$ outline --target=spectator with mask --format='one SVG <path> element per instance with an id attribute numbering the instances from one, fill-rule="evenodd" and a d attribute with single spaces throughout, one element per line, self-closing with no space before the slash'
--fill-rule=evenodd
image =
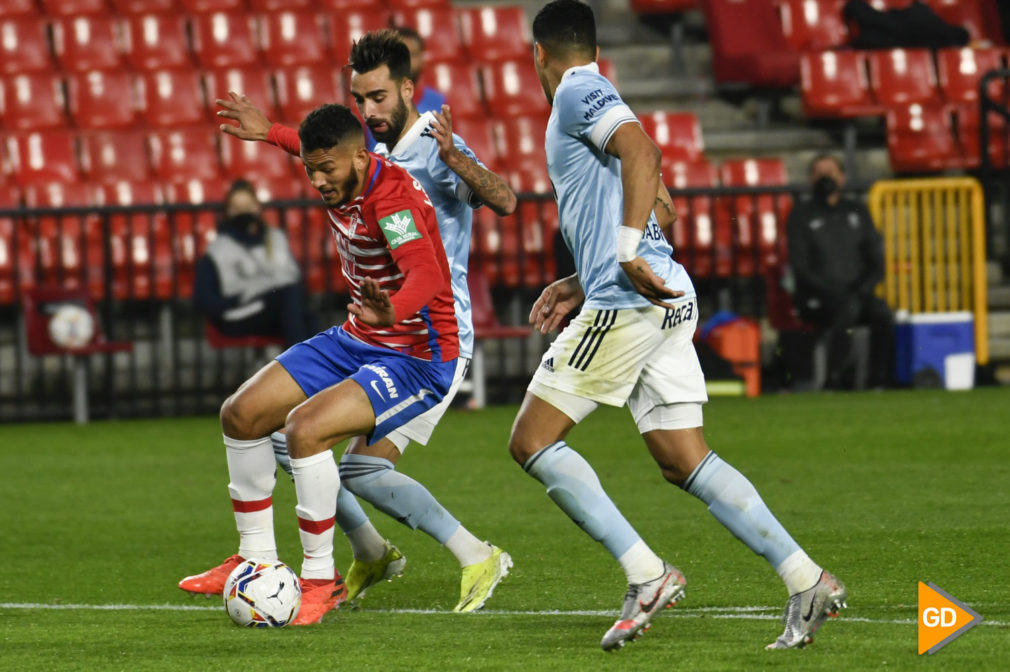
<path id="1" fill-rule="evenodd" d="M 279 336 L 289 345 L 303 341 L 318 332 L 318 317 L 307 309 L 298 265 L 291 252 L 284 232 L 265 223 L 262 217 L 262 207 L 251 184 L 244 180 L 236 180 L 231 186 L 225 200 L 223 221 L 219 224 L 217 235 L 197 264 L 194 293 L 194 302 L 197 310 L 223 334 L 229 336 Z"/>
<path id="2" fill-rule="evenodd" d="M 885 274 L 883 243 L 864 204 L 842 196 L 841 191 L 845 183 L 845 173 L 841 162 L 831 154 L 815 157 L 810 166 L 812 197 L 795 205 L 787 221 L 789 259 L 795 283 L 794 304 L 802 319 L 822 329 L 828 338 L 828 387 L 835 388 L 847 387 L 851 382 L 852 354 L 851 329 L 859 324 L 870 328 L 870 346 L 867 384 L 872 387 L 889 386 L 892 377 L 893 317 L 887 304 L 875 295 L 875 288 L 883 279 Z"/>

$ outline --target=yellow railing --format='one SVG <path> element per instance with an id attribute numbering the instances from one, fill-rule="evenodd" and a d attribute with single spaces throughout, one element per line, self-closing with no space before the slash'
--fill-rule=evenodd
<path id="1" fill-rule="evenodd" d="M 969 177 L 878 181 L 869 191 L 868 204 L 874 220 L 884 239 L 886 272 L 883 288 L 884 297 L 892 309 L 918 313 L 969 311 L 974 314 L 976 358 L 980 364 L 988 363 L 988 348 L 984 200 L 980 182 Z"/>

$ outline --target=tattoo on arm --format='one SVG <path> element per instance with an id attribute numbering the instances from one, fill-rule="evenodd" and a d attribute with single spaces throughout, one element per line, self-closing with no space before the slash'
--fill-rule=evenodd
<path id="1" fill-rule="evenodd" d="M 669 203 L 665 200 L 658 196 L 657 196 L 655 201 L 657 205 L 662 205 L 667 213 L 672 215 L 672 211 Z"/>
<path id="2" fill-rule="evenodd" d="M 480 200 L 498 214 L 503 216 L 511 213 L 515 205 L 515 196 L 510 187 L 496 174 L 483 168 L 467 156 L 461 154 L 461 159 L 458 166 L 449 166 L 471 189 Z"/>

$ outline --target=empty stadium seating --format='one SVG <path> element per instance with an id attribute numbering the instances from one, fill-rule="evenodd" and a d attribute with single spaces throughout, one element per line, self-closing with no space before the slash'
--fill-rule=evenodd
<path id="1" fill-rule="evenodd" d="M 787 42 L 794 50 L 799 51 L 831 49 L 845 44 L 848 39 L 848 29 L 840 11 L 846 0 L 780 0 L 779 8 L 783 33 Z"/>
<path id="2" fill-rule="evenodd" d="M 154 70 L 186 67 L 190 67 L 193 61 L 189 47 L 185 17 L 177 14 L 137 13 L 123 18 L 121 24 L 123 32 L 123 46 L 128 63 L 134 68 L 140 70 Z"/>
<path id="3" fill-rule="evenodd" d="M 352 43 L 360 38 L 364 33 L 389 27 L 389 14 L 384 10 L 377 10 L 373 7 L 369 10 L 342 11 L 331 15 L 329 23 L 330 29 L 331 55 L 332 63 L 341 66 L 347 63 Z"/>
<path id="4" fill-rule="evenodd" d="M 110 0 L 112 6 L 118 13 L 129 15 L 155 13 L 167 13 L 177 10 L 176 0 Z"/>
<path id="5" fill-rule="evenodd" d="M 1000 49 L 943 49 L 936 52 L 939 86 L 944 98 L 951 102 L 973 102 L 978 100 L 979 86 L 982 78 L 988 71 L 1004 67 L 1003 62 L 1004 52 Z M 1002 81 L 997 79 L 991 82 L 987 91 L 990 98 L 998 100 L 1002 93 Z"/>
<path id="6" fill-rule="evenodd" d="M 860 51 L 824 51 L 803 53 L 800 62 L 802 102 L 804 114 L 809 117 L 846 118 L 883 114 L 884 109 L 873 97 L 870 91 L 864 56 Z"/>
<path id="7" fill-rule="evenodd" d="M 255 184 L 263 183 L 268 184 L 278 181 L 285 182 L 296 176 L 290 155 L 284 150 L 262 142 L 246 141 L 223 135 L 220 138 L 220 150 L 222 165 L 226 175 L 233 178 L 247 178 Z M 298 171 L 302 170 L 299 162 Z"/>
<path id="8" fill-rule="evenodd" d="M 706 19 L 712 51 L 713 76 L 718 84 L 745 84 L 758 87 L 781 88 L 792 87 L 799 79 L 799 56 L 786 42 L 779 19 L 769 0 L 705 0 L 702 4 Z"/>
<path id="9" fill-rule="evenodd" d="M 544 140 L 547 123 L 547 115 L 516 116 L 497 119 L 493 125 L 498 156 L 506 169 L 517 169 L 525 163 L 538 163 L 545 166 Z"/>
<path id="10" fill-rule="evenodd" d="M 57 75 L 44 72 L 26 72 L 24 73 L 0 77 L 0 119 L 6 128 L 15 131 L 24 131 L 63 128 L 67 125 L 62 79 Z"/>
<path id="11" fill-rule="evenodd" d="M 316 107 L 323 102 L 346 104 L 347 95 L 341 72 L 327 63 L 277 69 L 274 74 L 279 115 L 278 120 L 295 126 Z"/>
<path id="12" fill-rule="evenodd" d="M 503 117 L 514 115 L 533 114 L 538 112 L 549 113 L 549 106 L 542 92 L 542 88 L 531 59 L 527 57 L 522 59 L 499 61 L 483 64 L 480 69 L 485 99 L 492 116 Z"/>
<path id="13" fill-rule="evenodd" d="M 260 15 L 261 45 L 267 63 L 273 67 L 284 67 L 298 65 L 322 63 L 327 57 L 323 26 L 320 15 L 312 11 L 268 11 Z"/>
<path id="14" fill-rule="evenodd" d="M 721 205 L 725 206 L 734 225 L 734 271 L 737 275 L 752 276 L 772 265 L 777 265 L 784 251 L 784 224 L 791 207 L 791 198 L 787 195 L 776 196 L 769 194 L 742 194 L 722 200 Z M 749 158 L 724 161 L 720 167 L 720 178 L 723 186 L 735 187 L 785 186 L 788 182 L 784 161 L 777 158 Z"/>
<path id="15" fill-rule="evenodd" d="M 7 154 L 10 162 L 14 183 L 24 186 L 40 183 L 56 182 L 69 183 L 77 181 L 80 177 L 75 140 L 71 131 L 64 129 L 56 129 L 7 136 Z"/>
<path id="16" fill-rule="evenodd" d="M 105 0 L 40 0 L 40 3 L 45 13 L 51 16 L 77 16 L 91 14 L 105 14 L 108 10 Z"/>
<path id="17" fill-rule="evenodd" d="M 203 77 L 208 109 L 208 119 L 222 121 L 215 115 L 220 108 L 216 103 L 217 99 L 229 100 L 228 93 L 235 92 L 244 95 L 270 119 L 276 119 L 278 114 L 275 104 L 271 79 L 269 71 L 259 66 L 245 66 L 206 71 Z"/>
<path id="18" fill-rule="evenodd" d="M 927 105 L 941 102 L 931 51 L 924 49 L 893 49 L 867 52 L 870 74 L 871 88 L 876 100 L 886 107 L 905 106 L 916 103 Z"/>
<path id="19" fill-rule="evenodd" d="M 532 52 L 531 37 L 525 12 L 521 7 L 495 6 L 463 8 L 457 10 L 464 47 L 472 58 L 478 61 L 485 62 L 509 59 L 524 59 L 529 61 Z"/>
<path id="20" fill-rule="evenodd" d="M 143 72 L 138 78 L 139 93 L 138 98 L 142 116 L 147 125 L 154 127 L 177 127 L 205 122 L 209 116 L 199 75 L 194 69 L 166 69 Z"/>
<path id="21" fill-rule="evenodd" d="M 194 179 L 203 180 L 219 178 L 222 174 L 217 146 L 220 131 L 215 127 L 192 127 L 181 129 L 152 131 L 149 136 L 151 155 L 155 176 L 167 182 L 175 182 Z"/>
<path id="22" fill-rule="evenodd" d="M 230 13 L 223 11 L 215 11 L 191 16 L 192 46 L 193 52 L 199 64 L 207 68 L 218 68 L 247 65 L 254 65 L 260 62 L 261 53 L 258 44 L 256 23 L 253 16 L 244 12 Z"/>
<path id="23" fill-rule="evenodd" d="M 83 173 L 93 182 L 115 182 L 123 180 L 147 180 L 152 177 L 147 130 L 139 129 L 95 131 L 82 133 L 79 137 L 80 145 L 80 163 Z"/>
<path id="24" fill-rule="evenodd" d="M 453 116 L 472 116 L 485 114 L 479 83 L 478 73 L 469 63 L 459 60 L 426 62 L 423 78 L 423 83 L 427 86 L 431 86 L 445 94 L 452 111 Z"/>
<path id="25" fill-rule="evenodd" d="M 76 127 L 84 129 L 122 128 L 135 125 L 139 118 L 134 78 L 126 70 L 113 70 L 109 71 L 95 70 L 94 71 L 68 73 L 66 84 L 68 114 Z"/>
<path id="26" fill-rule="evenodd" d="M 39 10 L 35 0 L 0 0 L 0 16 L 7 17 L 11 17 L 25 15 L 37 15 Z"/>
<path id="27" fill-rule="evenodd" d="M 435 60 L 458 58 L 460 54 L 460 42 L 457 18 L 453 9 L 447 5 L 441 6 L 403 8 L 393 12 L 392 17 L 394 25 L 412 27 L 421 35 L 425 43 L 425 58 Z"/>
<path id="28" fill-rule="evenodd" d="M 714 198 L 709 195 L 678 195 L 677 190 L 712 188 L 718 187 L 718 175 L 714 165 L 704 160 L 687 162 L 664 158 L 662 175 L 665 186 L 673 190 L 672 199 L 677 217 L 671 229 L 664 232 L 674 248 L 674 257 L 693 275 L 704 277 L 712 274 L 712 251 L 714 212 Z"/>
<path id="29" fill-rule="evenodd" d="M 643 129 L 662 151 L 664 157 L 677 161 L 694 162 L 702 159 L 704 148 L 700 122 L 694 113 L 655 112 L 640 116 Z"/>
<path id="30" fill-rule="evenodd" d="M 903 106 L 896 106 L 889 109 L 886 116 L 888 153 L 892 169 L 898 172 L 933 172 L 960 167 L 963 162 L 954 137 L 950 107 L 942 105 L 924 105 L 917 103 Z"/>
<path id="31" fill-rule="evenodd" d="M 36 15 L 25 15 L 21 16 L 0 17 L 0 74 L 18 74 L 37 71 L 50 71 L 55 67 L 50 55 L 49 43 L 47 37 L 48 21 L 45 17 Z"/>
<path id="32" fill-rule="evenodd" d="M 82 71 L 119 68 L 122 64 L 122 56 L 116 19 L 108 15 L 89 16 L 69 15 L 53 21 L 52 28 L 53 49 L 59 64 L 64 70 Z"/>

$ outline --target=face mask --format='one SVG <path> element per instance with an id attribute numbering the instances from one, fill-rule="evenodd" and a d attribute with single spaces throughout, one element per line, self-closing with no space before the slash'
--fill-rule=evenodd
<path id="1" fill-rule="evenodd" d="M 228 223 L 237 228 L 248 230 L 258 227 L 261 222 L 260 218 L 256 215 L 252 213 L 242 213 L 231 218 Z"/>
<path id="2" fill-rule="evenodd" d="M 819 202 L 826 203 L 829 197 L 838 192 L 838 183 L 832 177 L 824 176 L 816 180 L 813 185 L 813 195 L 815 200 Z"/>

